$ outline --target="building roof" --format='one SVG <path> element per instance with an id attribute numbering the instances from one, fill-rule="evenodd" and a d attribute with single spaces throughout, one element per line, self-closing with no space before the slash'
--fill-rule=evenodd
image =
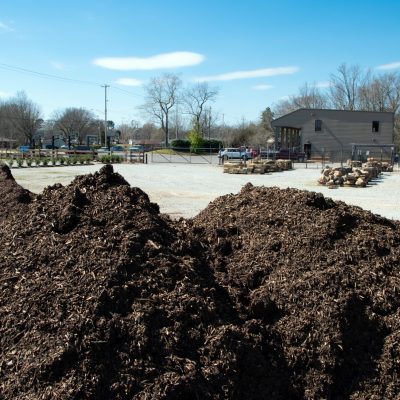
<path id="1" fill-rule="evenodd" d="M 326 109 L 302 108 L 300 108 L 273 120 L 271 123 L 272 126 L 283 126 L 280 124 L 289 118 L 292 119 L 295 114 L 303 115 L 308 117 L 307 120 L 317 117 L 320 117 L 324 115 L 336 113 L 337 114 L 342 114 L 343 116 L 356 115 L 356 114 L 363 115 L 367 114 L 384 115 L 388 117 L 394 118 L 394 112 L 378 111 L 372 111 L 350 110 Z M 297 126 L 289 125 L 296 128 L 301 126 Z"/>

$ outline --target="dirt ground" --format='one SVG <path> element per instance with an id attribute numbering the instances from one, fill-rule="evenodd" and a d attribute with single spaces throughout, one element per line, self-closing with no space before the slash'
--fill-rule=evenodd
<path id="1" fill-rule="evenodd" d="M 318 192 L 335 200 L 342 200 L 349 204 L 358 206 L 388 218 L 400 219 L 400 204 L 398 197 L 400 186 L 400 175 L 398 167 L 391 173 L 384 173 L 380 180 L 365 188 L 348 188 L 330 189 L 317 184 L 321 165 L 309 164 L 306 169 L 304 164 L 296 164 L 295 170 L 265 175 L 231 175 L 223 173 L 221 166 L 215 165 L 181 164 L 159 163 L 146 165 L 140 164 L 118 164 L 114 166 L 115 171 L 119 173 L 134 187 L 138 187 L 146 192 L 152 201 L 159 204 L 161 212 L 169 214 L 172 218 L 185 217 L 193 217 L 205 208 L 213 200 L 222 195 L 239 192 L 246 183 L 250 182 L 254 185 L 260 186 L 286 188 L 294 188 Z M 12 172 L 17 182 L 25 188 L 35 193 L 39 193 L 47 186 L 56 183 L 68 184 L 78 175 L 95 172 L 101 168 L 101 164 L 87 166 L 72 166 L 40 168 L 13 168 Z"/>

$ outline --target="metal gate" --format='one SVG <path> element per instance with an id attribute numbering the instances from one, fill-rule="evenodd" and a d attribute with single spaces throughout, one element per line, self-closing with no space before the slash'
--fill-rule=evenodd
<path id="1" fill-rule="evenodd" d="M 206 148 L 199 148 L 195 150 L 190 149 L 186 148 L 156 148 L 151 151 L 148 155 L 148 162 L 155 163 L 175 163 L 198 164 L 219 164 L 219 159 L 218 154 L 212 151 L 212 149 Z"/>

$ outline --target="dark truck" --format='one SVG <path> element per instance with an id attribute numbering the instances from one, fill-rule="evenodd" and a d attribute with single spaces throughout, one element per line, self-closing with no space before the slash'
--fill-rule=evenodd
<path id="1" fill-rule="evenodd" d="M 292 151 L 288 150 L 290 149 L 280 149 L 276 154 L 276 159 L 289 159 L 293 161 L 297 161 L 304 162 L 304 160 L 306 159 L 306 155 L 304 152 Z"/>

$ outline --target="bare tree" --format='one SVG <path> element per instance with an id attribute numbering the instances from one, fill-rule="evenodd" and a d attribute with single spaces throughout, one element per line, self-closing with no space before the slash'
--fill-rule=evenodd
<path id="1" fill-rule="evenodd" d="M 298 108 L 321 109 L 326 108 L 328 103 L 327 98 L 324 94 L 322 94 L 319 88 L 315 84 L 311 85 L 305 83 L 299 90 L 299 94 L 296 96 L 292 96 L 291 100 L 292 100 L 293 104 Z"/>
<path id="2" fill-rule="evenodd" d="M 29 99 L 25 93 L 26 92 L 18 92 L 16 96 L 10 99 L 6 104 L 6 117 L 9 121 L 9 124 L 13 129 L 17 140 L 23 141 L 32 145 L 34 136 L 43 123 L 39 106 Z"/>
<path id="3" fill-rule="evenodd" d="M 194 125 L 198 127 L 200 135 L 204 136 L 204 132 L 207 131 L 207 127 L 203 122 L 207 122 L 206 109 L 208 103 L 215 101 L 218 94 L 218 89 L 209 87 L 207 82 L 202 82 L 194 85 L 186 89 L 183 97 L 183 101 L 186 113 L 190 115 L 193 119 Z"/>
<path id="4" fill-rule="evenodd" d="M 56 127 L 60 130 L 62 135 L 65 142 L 67 142 L 69 137 L 73 137 L 81 144 L 86 134 L 93 133 L 98 134 L 97 130 L 98 128 L 98 124 L 96 121 L 95 115 L 90 111 L 83 108 L 68 108 L 63 111 L 56 112 L 54 115 L 54 119 L 56 122 Z"/>
<path id="5" fill-rule="evenodd" d="M 281 116 L 299 109 L 303 108 L 320 109 L 327 108 L 328 104 L 328 100 L 326 95 L 320 91 L 320 90 L 315 84 L 311 85 L 305 83 L 299 90 L 298 94 L 289 96 L 287 99 L 282 99 L 281 101 L 274 105 L 274 115 Z"/>
<path id="6" fill-rule="evenodd" d="M 145 87 L 146 95 L 146 101 L 142 108 L 147 114 L 158 121 L 165 136 L 165 144 L 168 148 L 169 140 L 169 124 L 171 111 L 176 105 L 179 99 L 181 85 L 182 85 L 180 78 L 178 76 L 171 74 L 166 74 L 159 78 L 152 78 L 149 84 Z"/>
<path id="7" fill-rule="evenodd" d="M 360 108 L 360 90 L 366 83 L 368 81 L 369 73 L 364 74 L 358 65 L 348 67 L 344 62 L 337 68 L 337 74 L 331 74 L 330 81 L 330 101 L 333 108 L 344 110 L 356 110 Z"/>
<path id="8" fill-rule="evenodd" d="M 400 75 L 395 73 L 388 73 L 372 77 L 360 88 L 360 109 L 368 111 L 388 111 L 397 113 L 400 108 Z"/>
<path id="9" fill-rule="evenodd" d="M 277 118 L 294 111 L 298 109 L 298 107 L 294 104 L 290 98 L 284 98 L 279 101 L 273 105 L 273 112 L 275 117 Z"/>
<path id="10" fill-rule="evenodd" d="M 19 136 L 14 124 L 12 122 L 11 104 L 5 101 L 0 103 L 0 136 L 6 139 L 14 140 L 18 140 L 22 143 L 24 140 L 24 136 L 20 134 Z"/>

